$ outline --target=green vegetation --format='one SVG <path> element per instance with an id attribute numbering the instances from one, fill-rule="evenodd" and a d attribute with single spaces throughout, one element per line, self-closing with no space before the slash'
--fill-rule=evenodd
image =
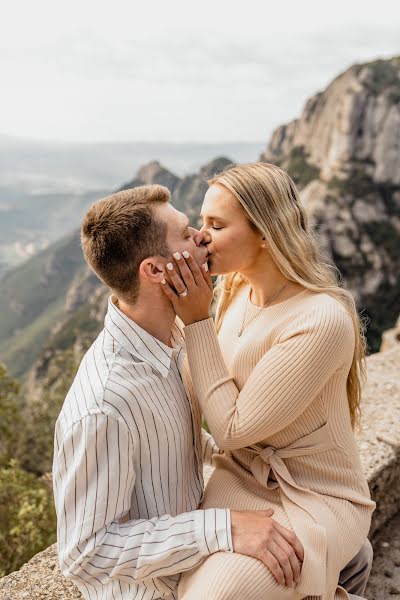
<path id="1" fill-rule="evenodd" d="M 393 224 L 389 221 L 371 221 L 364 224 L 363 228 L 368 234 L 378 248 L 384 248 L 389 255 L 394 258 L 399 255 L 400 241 L 400 237 L 399 233 Z"/>
<path id="2" fill-rule="evenodd" d="M 0 577 L 5 575 L 19 568 L 34 555 L 55 542 L 56 538 L 56 518 L 51 485 L 44 479 L 39 479 L 33 475 L 21 469 L 17 460 L 12 459 L 8 465 L 0 467 Z"/>
<path id="3" fill-rule="evenodd" d="M 72 347 L 63 352 L 58 352 L 53 356 L 44 379 L 41 383 L 41 389 L 40 400 L 26 403 L 24 414 L 25 426 L 24 435 L 20 445 L 19 456 L 22 467 L 26 470 L 39 476 L 50 471 L 52 466 L 54 427 L 66 395 L 71 385 L 84 351 L 82 348 L 77 354 Z"/>
<path id="4" fill-rule="evenodd" d="M 63 314 L 64 298 L 60 297 L 36 318 L 24 328 L 18 329 L 11 338 L 6 338 L 0 345 L 0 353 L 5 363 L 10 366 L 10 371 L 14 377 L 22 378 L 32 365 L 38 356 L 43 347 L 43 345 L 48 337 L 52 327 L 59 321 Z"/>
<path id="5" fill-rule="evenodd" d="M 11 272 L 7 273 L 1 281 L 0 302 L 0 313 L 2 317 L 0 321 L 0 353 L 14 376 L 22 376 L 38 356 L 42 348 L 41 343 L 48 335 L 52 327 L 62 316 L 65 296 L 72 280 L 84 263 L 79 241 L 79 235 L 76 233 L 63 239 L 46 250 L 38 254 Z"/>
<path id="6" fill-rule="evenodd" d="M 7 464 L 11 458 L 15 457 L 18 451 L 20 439 L 20 433 L 22 422 L 20 402 L 19 395 L 20 387 L 16 381 L 10 377 L 4 365 L 0 363 L 0 466 Z"/>
<path id="7" fill-rule="evenodd" d="M 364 197 L 372 191 L 376 191 L 376 185 L 372 178 L 366 173 L 365 168 L 361 167 L 355 168 L 351 171 L 346 178 L 340 179 L 336 177 L 332 178 L 328 184 L 329 189 L 337 191 L 341 196 L 350 195 L 355 199 Z"/>
<path id="8" fill-rule="evenodd" d="M 284 167 L 295 182 L 301 188 L 306 186 L 310 182 L 315 179 L 318 179 L 320 174 L 320 169 L 307 161 L 308 155 L 306 154 L 304 146 L 295 146 L 290 152 Z"/>
<path id="9" fill-rule="evenodd" d="M 60 350 L 66 350 L 71 348 L 78 338 L 80 340 L 86 339 L 92 342 L 101 329 L 101 325 L 98 320 L 92 317 L 93 307 L 87 302 L 76 309 L 68 320 L 59 331 L 52 336 L 45 348 L 45 350 L 49 348 Z"/>
<path id="10" fill-rule="evenodd" d="M 391 60 L 382 60 L 380 59 L 372 62 L 367 65 L 371 72 L 371 76 L 367 78 L 363 81 L 363 84 L 375 97 L 389 89 L 389 100 L 394 104 L 398 104 L 400 97 L 400 56 Z"/>
<path id="11" fill-rule="evenodd" d="M 9 375 L 4 365 L 0 364 L 0 554 L 0 577 L 5 575 L 18 568 L 34 555 L 54 542 L 56 538 L 56 520 L 51 483 L 48 476 L 38 477 L 22 469 L 20 459 L 23 453 L 24 439 L 23 425 L 28 417 L 21 404 L 19 385 Z M 30 453 L 30 448 L 26 447 L 26 452 Z M 37 423 L 39 433 L 41 425 Z"/>

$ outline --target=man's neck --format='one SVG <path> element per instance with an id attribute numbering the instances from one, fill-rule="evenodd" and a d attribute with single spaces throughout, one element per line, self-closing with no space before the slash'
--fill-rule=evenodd
<path id="1" fill-rule="evenodd" d="M 118 298 L 118 307 L 123 313 L 151 335 L 166 345 L 172 347 L 171 340 L 171 330 L 176 317 L 175 312 L 171 304 L 162 291 L 162 296 L 142 293 L 137 301 L 134 305 L 129 304 Z"/>

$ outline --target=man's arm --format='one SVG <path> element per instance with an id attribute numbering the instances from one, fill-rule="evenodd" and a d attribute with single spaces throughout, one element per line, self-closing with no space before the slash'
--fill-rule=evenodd
<path id="1" fill-rule="evenodd" d="M 172 575 L 194 567 L 206 556 L 221 550 L 232 551 L 230 513 L 229 509 L 194 510 L 177 516 L 163 515 L 148 519 L 140 519 L 121 522 L 129 512 L 134 491 L 136 474 L 133 467 L 134 440 L 125 422 L 102 413 L 85 416 L 65 432 L 57 422 L 55 437 L 55 449 L 53 465 L 54 494 L 58 521 L 58 541 L 60 566 L 65 576 L 87 582 L 94 579 L 104 584 L 111 578 L 120 579 L 133 584 L 146 579 Z"/>

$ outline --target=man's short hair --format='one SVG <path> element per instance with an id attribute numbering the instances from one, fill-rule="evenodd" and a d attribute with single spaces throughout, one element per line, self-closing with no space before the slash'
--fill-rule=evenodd
<path id="1" fill-rule="evenodd" d="M 167 224 L 159 219 L 153 210 L 154 205 L 169 202 L 171 195 L 167 188 L 160 185 L 146 185 L 117 192 L 92 204 L 84 216 L 81 229 L 81 244 L 86 261 L 98 277 L 120 298 L 132 304 L 136 301 L 140 291 L 139 268 L 142 261 L 150 256 L 160 255 L 167 257 L 169 253 L 166 239 L 167 233 Z"/>

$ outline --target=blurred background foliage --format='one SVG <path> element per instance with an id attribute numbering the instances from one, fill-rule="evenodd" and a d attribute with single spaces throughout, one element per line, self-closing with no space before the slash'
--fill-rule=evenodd
<path id="1" fill-rule="evenodd" d="M 41 400 L 31 402 L 23 394 L 22 388 L 9 374 L 5 366 L 0 363 L 0 577 L 18 569 L 34 555 L 56 541 L 56 517 L 52 490 L 51 469 L 53 447 L 54 425 L 77 367 L 77 358 L 70 348 L 56 357 L 43 384 L 43 392 L 40 396 Z"/>

